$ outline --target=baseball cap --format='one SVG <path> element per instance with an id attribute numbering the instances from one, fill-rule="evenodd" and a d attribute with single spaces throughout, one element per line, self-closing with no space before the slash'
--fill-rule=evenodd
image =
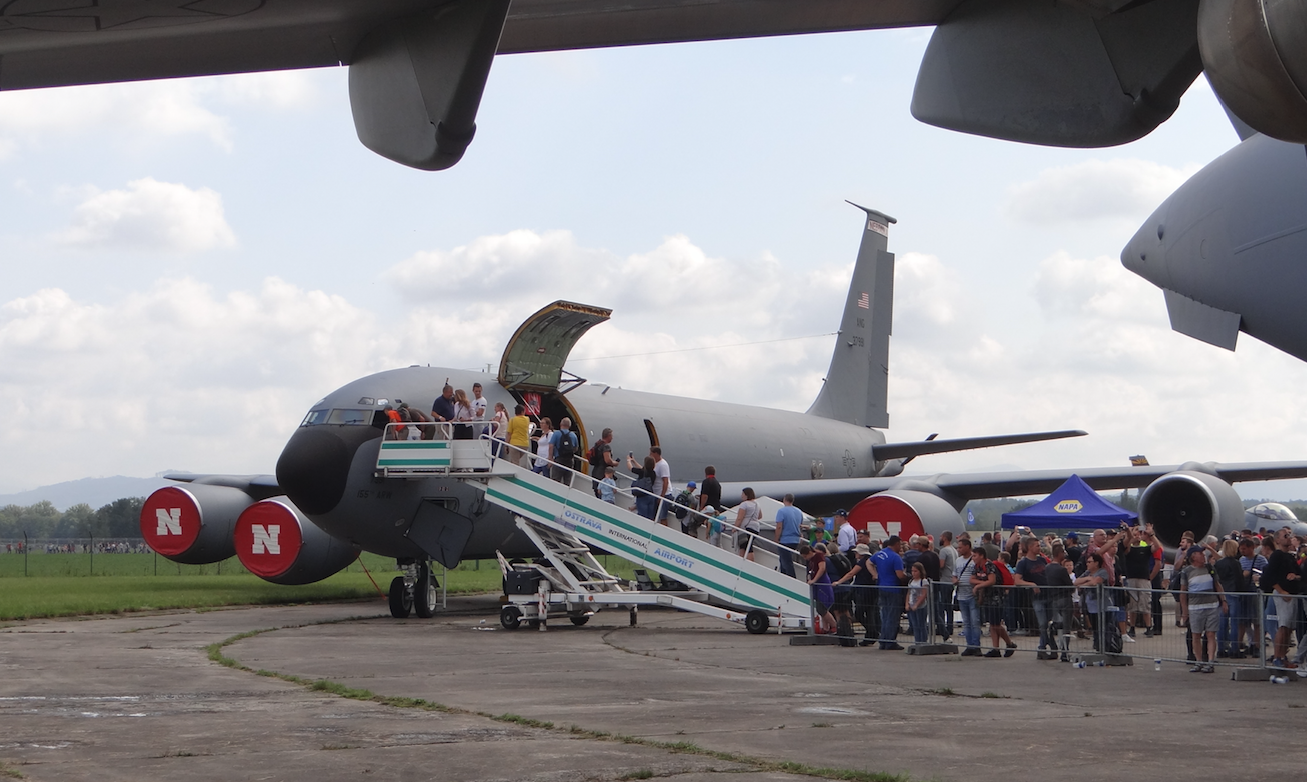
<path id="1" fill-rule="evenodd" d="M 1078 540 L 1078 533 L 1074 532 L 1069 532 L 1065 535 L 1065 539 Z"/>
<path id="2" fill-rule="evenodd" d="M 834 516 L 843 516 L 847 517 L 848 515 L 847 509 L 840 508 L 835 512 Z"/>
<path id="3" fill-rule="evenodd" d="M 687 485 L 688 490 L 689 489 L 694 489 L 697 487 L 697 483 L 694 481 L 690 481 Z"/>

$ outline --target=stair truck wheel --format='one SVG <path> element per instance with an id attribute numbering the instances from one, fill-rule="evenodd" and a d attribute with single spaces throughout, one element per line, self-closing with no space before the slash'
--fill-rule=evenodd
<path id="1" fill-rule="evenodd" d="M 504 629 L 511 630 L 515 630 L 520 628 L 522 612 L 517 606 L 511 605 L 506 605 L 501 608 L 500 619 L 501 625 Z"/>
<path id="2" fill-rule="evenodd" d="M 405 585 L 403 576 L 396 576 L 390 584 L 388 596 L 390 612 L 393 618 L 408 618 L 412 609 L 412 597 Z"/>
<path id="3" fill-rule="evenodd" d="M 415 613 L 420 618 L 430 618 L 434 615 L 438 599 L 438 593 L 436 585 L 436 579 L 432 576 L 429 564 L 422 564 L 418 570 L 418 576 L 413 588 L 413 595 L 412 600 Z"/>
<path id="4" fill-rule="evenodd" d="M 578 627 L 583 626 L 591 619 L 589 613 L 584 615 L 574 616 L 568 617 L 573 625 Z"/>
<path id="5" fill-rule="evenodd" d="M 745 628 L 751 634 L 764 634 L 769 628 L 770 622 L 768 614 L 764 611 L 760 609 L 754 609 L 747 614 L 745 620 Z"/>

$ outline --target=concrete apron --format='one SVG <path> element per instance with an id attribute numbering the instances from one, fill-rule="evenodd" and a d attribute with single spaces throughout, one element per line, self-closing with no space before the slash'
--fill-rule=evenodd
<path id="1" fill-rule="evenodd" d="M 668 611 L 642 611 L 638 627 L 628 627 L 626 612 L 599 614 L 587 626 L 554 625 L 546 632 L 501 630 L 494 598 L 452 600 L 456 610 L 432 620 L 393 621 L 378 604 L 258 608 L 19 623 L 0 631 L 0 762 L 32 779 L 358 779 L 621 779 L 652 774 L 692 780 L 716 771 L 744 771 L 752 778 L 789 778 L 740 763 L 514 724 L 465 713 L 437 713 L 351 700 L 209 662 L 204 647 L 250 629 L 285 628 L 236 642 L 224 652 L 250 668 L 332 681 L 382 695 L 418 698 L 473 712 L 517 715 L 554 724 L 700 746 L 768 760 L 950 780 L 1009 780 L 1016 769 L 1074 768 L 1077 780 L 1118 779 L 1123 771 L 1164 776 L 1192 762 L 1196 751 L 1211 774 L 1291 775 L 1307 762 L 1307 751 L 1294 740 L 1307 725 L 1307 688 L 1231 681 L 1229 675 L 1191 675 L 1186 665 L 1075 668 L 1022 652 L 1009 659 L 916 656 L 867 648 L 791 647 L 784 635 L 751 636 L 733 625 Z"/>

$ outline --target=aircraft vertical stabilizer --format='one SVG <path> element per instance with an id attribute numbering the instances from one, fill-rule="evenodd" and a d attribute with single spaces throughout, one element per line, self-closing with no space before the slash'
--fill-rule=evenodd
<path id="1" fill-rule="evenodd" d="M 880 212 L 853 204 L 866 213 L 866 222 L 844 309 L 837 341 L 823 387 L 807 414 L 869 427 L 884 428 L 888 427 L 887 392 L 889 340 L 893 306 L 894 255 L 887 251 L 889 225 L 896 223 L 895 219 Z"/>

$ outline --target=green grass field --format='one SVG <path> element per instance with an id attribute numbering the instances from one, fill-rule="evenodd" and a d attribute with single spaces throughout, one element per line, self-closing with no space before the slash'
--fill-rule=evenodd
<path id="1" fill-rule="evenodd" d="M 396 574 L 394 560 L 366 554 L 344 570 L 320 582 L 295 588 L 271 584 L 245 571 L 236 559 L 203 566 L 178 565 L 154 554 L 96 554 L 93 559 L 89 554 L 57 554 L 30 553 L 25 577 L 22 555 L 0 554 L 0 620 L 115 613 L 158 609 L 383 599 L 364 570 L 364 565 L 383 591 Z M 501 576 L 495 560 L 466 561 L 445 576 L 437 569 L 450 594 L 486 593 L 501 590 Z M 629 578 L 634 574 L 631 563 L 615 557 L 600 557 L 610 572 Z"/>

